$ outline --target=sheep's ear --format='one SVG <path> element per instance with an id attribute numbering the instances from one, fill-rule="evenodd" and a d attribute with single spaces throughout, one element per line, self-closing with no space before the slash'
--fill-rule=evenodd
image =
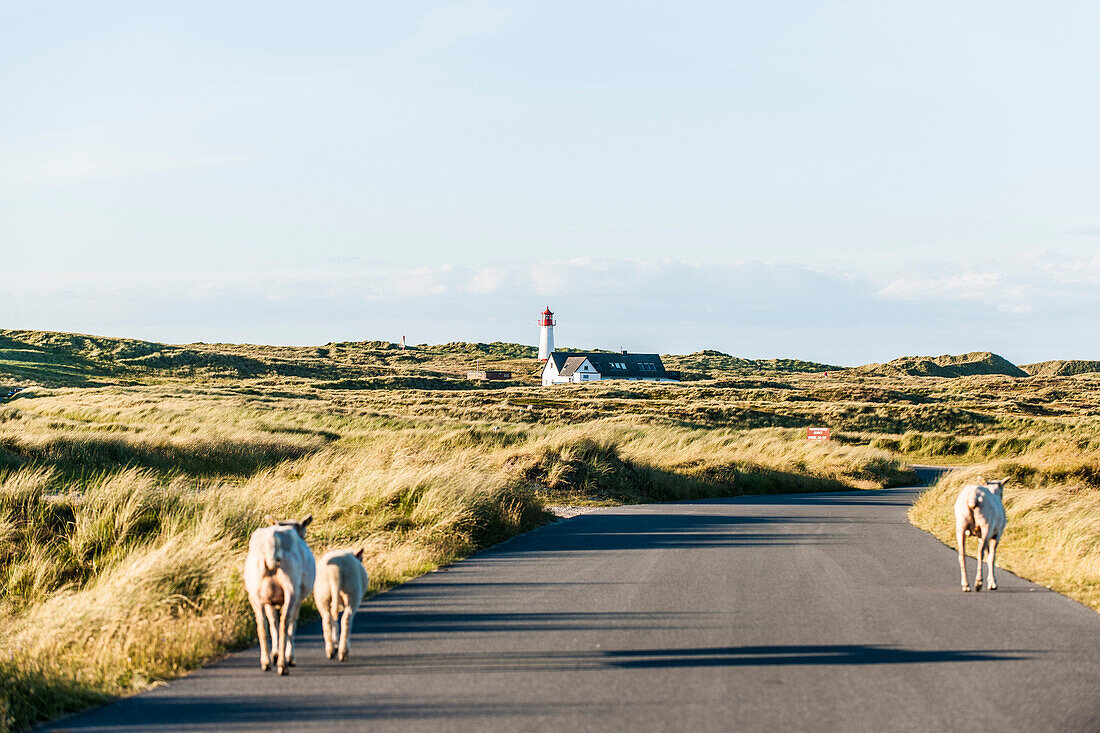
<path id="1" fill-rule="evenodd" d="M 977 478 L 977 483 L 984 486 L 987 483 L 985 479 L 980 474 Z"/>
<path id="2" fill-rule="evenodd" d="M 270 525 L 278 524 L 277 520 L 270 514 L 264 515 L 264 522 Z"/>
<path id="3" fill-rule="evenodd" d="M 354 554 L 355 557 L 361 561 L 363 557 L 364 552 L 364 548 L 359 548 Z"/>
<path id="4" fill-rule="evenodd" d="M 308 515 L 303 519 L 301 520 L 300 524 L 303 530 L 312 522 L 312 515 Z"/>

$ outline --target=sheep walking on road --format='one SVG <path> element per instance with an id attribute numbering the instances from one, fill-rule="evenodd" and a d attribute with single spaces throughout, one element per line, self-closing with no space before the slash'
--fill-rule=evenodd
<path id="1" fill-rule="evenodd" d="M 279 675 L 287 675 L 289 666 L 294 666 L 294 637 L 299 608 L 313 587 L 315 574 L 314 556 L 305 541 L 305 531 L 313 517 L 308 516 L 302 520 L 277 522 L 269 516 L 265 519 L 272 525 L 255 530 L 251 535 L 244 570 L 245 587 L 256 617 L 258 635 L 260 643 L 260 662 L 262 671 L 269 671 L 273 656 Z M 276 609 L 282 609 L 277 624 Z M 271 638 L 269 647 L 268 630 Z"/>
<path id="2" fill-rule="evenodd" d="M 975 582 L 975 591 L 981 591 L 983 583 L 983 563 L 988 557 L 989 590 L 997 590 L 994 572 L 996 550 L 1006 523 L 1006 516 L 1002 500 L 1003 487 L 1008 482 L 1008 478 L 988 482 L 979 476 L 977 485 L 969 485 L 962 489 L 955 503 L 956 530 L 962 590 L 968 593 L 971 589 L 966 579 L 965 562 L 965 538 L 971 535 L 981 540 Z"/>
<path id="3" fill-rule="evenodd" d="M 314 591 L 315 601 L 321 616 L 327 657 L 332 660 L 337 643 L 337 624 L 339 627 L 339 661 L 346 661 L 349 650 L 349 635 L 354 615 L 361 602 L 369 581 L 367 573 L 362 564 L 363 549 L 354 552 L 347 550 L 336 550 L 328 552 L 318 561 Z"/>

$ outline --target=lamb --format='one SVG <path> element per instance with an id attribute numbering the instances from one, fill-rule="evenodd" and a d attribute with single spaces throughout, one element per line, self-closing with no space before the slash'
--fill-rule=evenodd
<path id="1" fill-rule="evenodd" d="M 354 552 L 347 550 L 334 550 L 327 553 L 318 561 L 314 589 L 315 602 L 321 615 L 327 657 L 332 660 L 337 640 L 336 624 L 339 624 L 339 661 L 346 661 L 349 650 L 349 634 L 355 612 L 361 602 L 369 581 L 368 575 L 362 564 L 363 549 Z"/>
<path id="2" fill-rule="evenodd" d="M 271 666 L 271 656 L 275 658 L 278 674 L 287 675 L 289 666 L 294 666 L 294 637 L 299 608 L 313 587 L 315 574 L 314 556 L 305 541 L 305 531 L 312 520 L 312 515 L 300 521 L 276 521 L 269 516 L 264 519 L 271 525 L 255 530 L 251 535 L 244 570 L 244 580 L 249 599 L 255 613 L 260 644 L 260 669 L 267 672 Z M 276 608 L 281 608 L 280 620 L 276 625 Z M 271 637 L 270 649 L 267 634 L 269 629 Z"/>
<path id="3" fill-rule="evenodd" d="M 975 590 L 980 592 L 983 584 L 983 562 L 988 556 L 989 590 L 997 590 L 994 572 L 996 550 L 1006 523 L 1006 516 L 1002 500 L 1003 488 L 1010 478 L 988 482 L 979 475 L 977 485 L 966 485 L 960 492 L 954 506 L 962 590 L 966 593 L 970 591 L 965 572 L 965 538 L 972 535 L 981 540 L 975 582 Z"/>

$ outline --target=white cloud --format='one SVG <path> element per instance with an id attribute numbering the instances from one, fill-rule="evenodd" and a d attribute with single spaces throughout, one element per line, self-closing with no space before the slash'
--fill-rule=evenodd
<path id="1" fill-rule="evenodd" d="M 998 268 L 940 264 L 912 267 L 903 275 L 820 270 L 794 264 L 754 261 L 727 263 L 695 263 L 676 260 L 611 260 L 587 258 L 465 266 L 445 264 L 434 267 L 407 268 L 373 262 L 370 267 L 330 270 L 261 272 L 245 275 L 229 272 L 71 273 L 0 275 L 8 290 L 23 297 L 60 292 L 102 293 L 110 290 L 169 292 L 191 299 L 222 297 L 233 292 L 242 298 L 260 293 L 283 300 L 321 292 L 332 297 L 380 301 L 448 297 L 490 298 L 535 296 L 562 299 L 580 296 L 639 297 L 661 302 L 671 299 L 759 304 L 826 299 L 832 301 L 852 296 L 918 303 L 960 301 L 979 303 L 1007 312 L 1027 312 L 1031 306 L 1066 297 L 1100 297 L 1100 256 L 1070 258 L 1044 253 Z"/>
<path id="2" fill-rule="evenodd" d="M 981 263 L 938 263 L 921 267 L 910 267 L 908 272 L 891 278 L 876 290 L 876 295 L 886 300 L 918 302 L 927 301 L 980 303 L 1005 313 L 1024 314 L 1061 307 L 1069 303 L 1094 304 L 1100 297 L 1100 256 L 1067 255 L 1055 252 L 1043 251 L 1005 261 Z"/>
<path id="3" fill-rule="evenodd" d="M 761 262 L 698 263 L 675 260 L 608 260 L 591 258 L 415 268 L 369 262 L 344 269 L 237 274 L 221 272 L 127 273 L 0 274 L 0 326 L 88 332 L 172 341 L 219 340 L 309 344 L 335 340 L 409 337 L 413 342 L 533 340 L 533 317 L 547 304 L 559 315 L 559 343 L 676 352 L 712 347 L 747 356 L 796 356 L 840 363 L 878 361 L 906 353 L 939 353 L 991 349 L 1017 361 L 1099 356 L 1081 333 L 1094 333 L 1100 322 L 1100 258 L 1040 253 L 1023 260 L 979 266 L 965 263 L 913 265 L 904 274 L 821 271 L 794 264 Z"/>
<path id="4" fill-rule="evenodd" d="M 1025 287 L 1008 283 L 1003 273 L 969 273 L 924 277 L 905 276 L 894 279 L 876 291 L 876 295 L 886 299 L 916 301 L 936 299 L 943 300 L 976 301 L 1006 312 L 1026 313 L 1033 309 L 1028 299 L 1029 293 Z"/>

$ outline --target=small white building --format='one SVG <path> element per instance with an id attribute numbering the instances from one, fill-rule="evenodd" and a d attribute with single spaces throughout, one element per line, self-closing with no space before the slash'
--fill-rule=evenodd
<path id="1" fill-rule="evenodd" d="M 611 379 L 623 379 L 633 381 L 679 382 L 679 373 L 666 371 L 658 354 L 634 354 L 624 351 L 618 353 L 590 352 L 553 352 L 549 354 L 542 372 L 542 385 L 547 386 L 555 384 L 578 383 Z"/>

